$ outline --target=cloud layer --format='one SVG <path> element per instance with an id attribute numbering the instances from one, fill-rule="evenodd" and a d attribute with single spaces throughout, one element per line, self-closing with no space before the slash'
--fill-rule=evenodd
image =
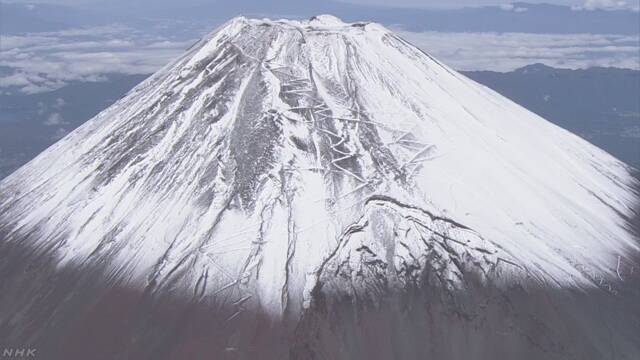
<path id="1" fill-rule="evenodd" d="M 606 10 L 623 10 L 640 11 L 640 6 L 637 0 L 630 0 L 632 1 L 624 0 L 586 0 L 584 4 L 571 7 L 575 10 L 595 10 L 599 9 Z"/>
<path id="2" fill-rule="evenodd" d="M 450 8 L 476 6 L 500 6 L 507 10 L 515 9 L 514 3 L 520 1 L 500 0 L 460 0 L 453 2 L 449 0 L 400 0 L 392 2 L 384 0 L 340 0 L 338 1 L 350 3 L 385 6 L 393 7 L 397 6 L 411 8 L 423 8 L 425 7 Z M 570 6 L 575 10 L 594 10 L 598 9 L 605 10 L 627 10 L 638 11 L 638 4 L 637 0 L 527 0 L 526 3 L 542 3 L 566 6 Z"/>
<path id="3" fill-rule="evenodd" d="M 111 26 L 46 33 L 27 34 L 16 36 L 0 36 L 1 49 L 0 56 L 0 67 L 9 69 L 0 74 L 0 88 L 16 88 L 25 93 L 36 93 L 57 89 L 72 81 L 103 81 L 108 74 L 148 74 L 154 72 L 185 50 L 196 39 L 184 40 L 177 40 L 145 33 L 124 26 Z"/>
<path id="4" fill-rule="evenodd" d="M 483 70 L 508 71 L 534 63 L 543 63 L 549 66 L 576 69 L 596 66 L 640 69 L 639 44 L 640 38 L 636 36 L 590 34 L 573 34 L 567 35 L 511 33 L 469 33 L 415 32 L 399 31 L 400 35 L 432 55 L 458 70 Z"/>
<path id="5" fill-rule="evenodd" d="M 9 89 L 29 94 L 54 90 L 74 81 L 104 81 L 109 74 L 151 74 L 182 53 L 195 42 L 200 33 L 194 32 L 190 35 L 177 38 L 150 31 L 142 31 L 119 25 L 92 28 L 7 36 L 0 36 L 0 91 Z M 607 66 L 640 69 L 639 46 L 639 36 L 584 34 L 557 35 L 553 34 L 409 32 L 398 30 L 401 35 L 424 50 L 458 70 L 484 70 L 507 71 L 534 63 L 543 63 L 553 67 L 582 68 L 594 66 Z"/>

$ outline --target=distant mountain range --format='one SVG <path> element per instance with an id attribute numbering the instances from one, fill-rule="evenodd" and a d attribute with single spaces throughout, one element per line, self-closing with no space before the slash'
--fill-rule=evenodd
<path id="1" fill-rule="evenodd" d="M 640 71 L 611 68 L 592 68 L 584 70 L 557 69 L 540 64 L 535 64 L 506 73 L 486 71 L 464 72 L 469 77 L 495 90 L 543 117 L 583 137 L 636 168 L 640 168 L 640 100 Z"/>

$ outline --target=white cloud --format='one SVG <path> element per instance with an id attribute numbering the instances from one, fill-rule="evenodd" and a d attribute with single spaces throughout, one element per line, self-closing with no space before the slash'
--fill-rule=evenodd
<path id="1" fill-rule="evenodd" d="M 153 73 L 179 55 L 194 43 L 195 39 L 173 38 L 158 35 L 153 31 L 145 33 L 121 26 L 105 26 L 99 27 L 13 36 L 0 36 L 3 48 L 0 54 L 0 65 L 12 70 L 0 76 L 0 89 L 16 90 L 30 94 L 54 90 L 74 81 L 90 82 L 107 80 L 109 74 L 143 75 Z M 507 71 L 536 62 L 558 67 L 581 68 L 592 66 L 609 66 L 638 69 L 640 65 L 638 36 L 586 34 L 569 34 L 565 35 L 512 33 L 470 33 L 414 32 L 398 31 L 402 36 L 454 68 L 462 70 L 488 70 Z M 510 4 L 502 6 L 507 11 L 517 11 L 519 5 Z"/>
<path id="2" fill-rule="evenodd" d="M 503 10 L 507 11 L 511 11 L 519 13 L 520 12 L 524 12 L 528 11 L 528 8 L 514 5 L 515 4 L 509 3 L 503 3 L 505 4 L 500 4 L 499 7 Z"/>
<path id="3" fill-rule="evenodd" d="M 37 114 L 41 116 L 46 112 L 47 108 L 47 106 L 41 101 L 37 103 Z"/>
<path id="4" fill-rule="evenodd" d="M 640 69 L 639 46 L 640 37 L 636 36 L 590 34 L 539 34 L 517 33 L 467 33 L 415 32 L 399 31 L 400 35 L 450 66 L 460 70 L 483 70 L 506 71 L 534 63 L 543 63 L 550 66 L 575 69 L 597 66 Z"/>
<path id="5" fill-rule="evenodd" d="M 45 35 L 49 35 L 58 37 L 63 36 L 61 37 L 97 36 L 116 35 L 120 35 L 124 33 L 132 33 L 136 31 L 130 28 L 123 25 L 115 24 L 111 25 L 90 27 L 84 28 L 80 28 L 70 29 L 52 32 L 42 32 L 41 34 Z"/>
<path id="6" fill-rule="evenodd" d="M 60 109 L 64 107 L 66 103 L 64 99 L 60 98 L 57 98 L 54 103 L 53 106 L 55 109 Z"/>
<path id="7" fill-rule="evenodd" d="M 43 123 L 44 125 L 49 126 L 53 126 L 66 125 L 67 123 L 64 119 L 60 113 L 53 113 L 49 115 L 49 116 Z"/>
<path id="8" fill-rule="evenodd" d="M 636 0 L 629 1 L 625 0 L 585 0 L 584 5 L 575 6 L 571 7 L 575 10 L 587 10 L 591 11 L 596 10 L 631 10 L 636 12 L 640 11 L 640 6 Z"/>
<path id="9" fill-rule="evenodd" d="M 91 28 L 8 36 L 0 36 L 3 50 L 0 54 L 0 65 L 12 69 L 12 73 L 0 77 L 0 88 L 16 88 L 25 93 L 30 94 L 55 90 L 72 81 L 104 81 L 108 74 L 122 74 L 135 75 L 152 73 L 185 51 L 196 40 L 177 41 L 152 34 L 141 33 L 135 30 L 121 26 L 104 26 Z"/>
<path id="10" fill-rule="evenodd" d="M 1 49 L 3 52 L 9 50 L 17 48 L 23 48 L 41 44 L 52 43 L 57 41 L 57 37 L 45 36 L 38 34 L 34 35 L 25 36 L 19 35 L 20 36 L 12 35 L 2 35 L 0 36 L 2 47 Z"/>

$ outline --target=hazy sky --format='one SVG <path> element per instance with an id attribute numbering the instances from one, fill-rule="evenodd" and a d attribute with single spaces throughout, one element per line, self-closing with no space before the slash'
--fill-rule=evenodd
<path id="1" fill-rule="evenodd" d="M 596 9 L 604 9 L 611 10 L 624 9 L 626 10 L 631 9 L 637 11 L 640 7 L 640 0 L 515 0 L 458 0 L 454 1 L 448 0 L 397 0 L 393 1 L 385 0 L 336 0 L 339 1 L 360 4 L 368 4 L 388 6 L 392 5 L 399 7 L 457 7 L 472 6 L 503 5 L 515 2 L 534 3 L 542 3 L 569 6 L 583 8 L 591 10 Z"/>
<path id="2" fill-rule="evenodd" d="M 337 1 L 361 4 L 370 4 L 390 6 L 421 7 L 430 7 L 435 6 L 439 7 L 446 6 L 477 6 L 503 4 L 513 2 L 508 0 L 458 0 L 454 1 L 448 0 L 397 0 L 393 1 L 385 0 L 337 0 Z M 630 0 L 625 1 L 619 0 L 531 0 L 526 0 L 521 2 L 536 3 L 548 3 L 562 5 L 583 5 L 587 3 L 594 5 L 611 6 L 621 3 L 625 3 L 629 5 L 637 4 L 638 0 Z M 95 2 L 99 2 L 96 0 L 10 0 L 7 2 L 38 3 L 81 4 Z M 183 0 L 184 4 L 185 3 L 202 0 Z M 153 3 L 156 0 L 141 0 Z M 266 6 L 270 0 L 264 0 Z M 326 0 L 317 0 L 320 1 L 328 1 Z"/>
<path id="3" fill-rule="evenodd" d="M 416 8 L 425 7 L 449 7 L 481 6 L 492 5 L 503 5 L 518 1 L 532 3 L 545 3 L 569 6 L 591 10 L 596 9 L 616 10 L 619 9 L 640 11 L 640 0 L 516 0 L 447 0 L 343 0 L 316 0 L 313 2 L 342 2 L 360 4 L 366 4 L 382 6 L 405 7 L 412 7 Z M 6 2 L 29 3 L 51 3 L 71 5 L 94 3 L 104 3 L 104 0 L 3 0 Z M 186 5 L 188 4 L 208 2 L 208 4 L 217 0 L 182 0 L 181 3 Z M 159 1 L 168 1 L 166 0 L 129 0 L 126 2 L 135 3 L 143 3 L 153 4 Z M 268 8 L 270 2 L 276 2 L 280 0 L 263 0 L 264 6 Z M 257 1 L 255 0 L 238 0 L 239 2 L 246 1 Z"/>
<path id="4" fill-rule="evenodd" d="M 341 0 L 339 1 L 361 4 L 392 5 L 392 4 L 396 6 L 415 7 L 430 7 L 434 6 L 438 7 L 465 6 L 476 6 L 489 5 L 504 4 L 514 2 L 507 0 L 460 0 L 456 1 L 436 0 L 397 0 L 392 2 L 385 0 Z M 536 3 L 548 3 L 562 5 L 582 5 L 585 1 L 577 0 L 548 0 L 544 1 L 531 0 L 521 2 Z"/>

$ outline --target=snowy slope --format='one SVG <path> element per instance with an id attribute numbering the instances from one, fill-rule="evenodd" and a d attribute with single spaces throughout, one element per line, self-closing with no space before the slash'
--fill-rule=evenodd
<path id="1" fill-rule="evenodd" d="M 354 286 L 350 291 L 374 297 L 362 268 L 375 263 L 381 276 L 391 279 L 392 286 L 402 287 L 426 268 L 435 268 L 440 282 L 450 289 L 460 288 L 465 272 L 473 272 L 492 284 L 528 283 L 587 289 L 597 287 L 614 292 L 621 265 L 629 264 L 638 250 L 627 224 L 637 199 L 628 167 L 605 152 L 450 69 L 376 23 L 346 24 L 331 16 L 320 16 L 305 22 L 233 19 L 120 100 L 0 183 L 0 241 L 26 247 L 36 256 L 54 258 L 58 268 L 103 266 L 110 281 L 150 292 L 168 292 L 201 298 L 224 296 L 232 302 L 260 308 L 273 315 L 297 314 L 313 303 L 313 290 L 339 272 Z"/>

